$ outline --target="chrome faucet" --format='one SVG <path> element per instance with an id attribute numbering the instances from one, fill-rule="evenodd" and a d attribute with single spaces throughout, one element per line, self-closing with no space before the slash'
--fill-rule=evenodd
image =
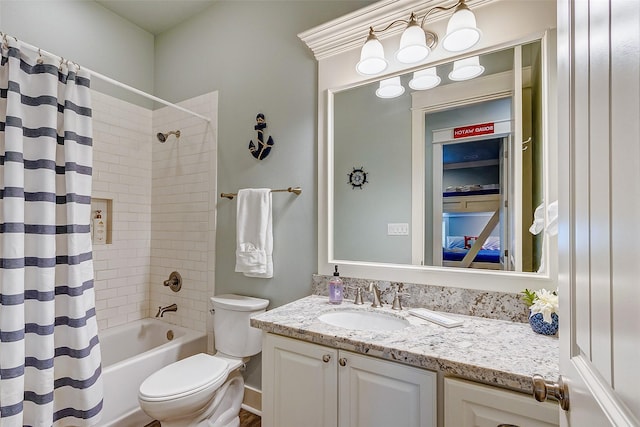
<path id="1" fill-rule="evenodd" d="M 164 307 L 159 306 L 158 311 L 155 317 L 163 317 L 164 313 L 167 312 L 171 311 L 172 312 L 176 312 L 177 310 L 177 303 L 176 305 L 175 303 L 168 306 Z"/>
<path id="2" fill-rule="evenodd" d="M 371 307 L 378 308 L 382 306 L 380 299 L 380 290 L 377 285 L 372 282 L 370 282 L 368 290 L 372 293 L 373 297 L 373 300 L 371 306 Z"/>

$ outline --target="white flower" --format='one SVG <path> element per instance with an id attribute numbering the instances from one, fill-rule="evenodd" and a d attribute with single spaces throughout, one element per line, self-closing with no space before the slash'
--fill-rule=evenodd
<path id="1" fill-rule="evenodd" d="M 539 313 L 542 313 L 544 321 L 548 323 L 552 322 L 551 313 L 558 313 L 558 296 L 552 292 L 542 289 L 535 292 L 536 298 L 533 304 L 530 308 L 531 312 L 531 315 Z"/>

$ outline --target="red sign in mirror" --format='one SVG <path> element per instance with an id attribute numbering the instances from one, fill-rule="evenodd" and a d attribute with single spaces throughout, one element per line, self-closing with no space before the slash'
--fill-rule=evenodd
<path id="1" fill-rule="evenodd" d="M 476 124 L 474 125 L 454 128 L 454 139 L 470 137 L 489 134 L 494 134 L 494 123 L 492 122 L 490 123 Z"/>

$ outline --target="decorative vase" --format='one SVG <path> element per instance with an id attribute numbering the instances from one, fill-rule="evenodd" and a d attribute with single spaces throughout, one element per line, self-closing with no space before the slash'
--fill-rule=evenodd
<path id="1" fill-rule="evenodd" d="M 558 332 L 559 320 L 557 313 L 551 313 L 552 323 L 544 322 L 542 313 L 537 313 L 529 316 L 529 322 L 534 332 L 545 335 L 554 335 Z"/>

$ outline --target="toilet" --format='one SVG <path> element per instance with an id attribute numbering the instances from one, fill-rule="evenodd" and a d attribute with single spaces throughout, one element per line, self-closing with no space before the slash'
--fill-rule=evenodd
<path id="1" fill-rule="evenodd" d="M 161 427 L 239 427 L 239 413 L 244 393 L 244 382 L 239 370 L 250 357 L 260 352 L 262 343 L 261 331 L 250 326 L 249 320 L 251 315 L 265 311 L 269 301 L 264 299 L 231 294 L 212 297 L 211 301 L 214 311 L 214 333 L 217 352 L 214 356 L 203 353 L 197 354 L 170 364 L 154 373 L 144 380 L 139 389 L 138 398 L 141 409 L 148 415 L 161 423 Z"/>

